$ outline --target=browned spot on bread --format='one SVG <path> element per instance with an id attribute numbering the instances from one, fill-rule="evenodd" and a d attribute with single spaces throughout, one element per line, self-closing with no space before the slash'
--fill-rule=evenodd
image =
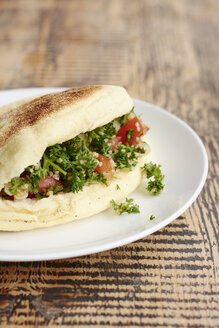
<path id="1" fill-rule="evenodd" d="M 59 111 L 63 110 L 65 106 L 76 103 L 81 100 L 91 96 L 103 87 L 101 86 L 86 86 L 88 87 L 75 88 L 64 91 L 51 94 L 47 95 L 37 98 L 14 109 L 4 114 L 0 115 L 0 147 L 4 146 L 9 138 L 13 135 L 17 134 L 20 130 L 29 126 L 33 126 L 40 120 L 48 117 L 52 114 Z"/>

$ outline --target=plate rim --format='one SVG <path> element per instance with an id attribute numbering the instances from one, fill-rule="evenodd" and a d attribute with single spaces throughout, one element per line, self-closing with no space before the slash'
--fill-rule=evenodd
<path id="1" fill-rule="evenodd" d="M 25 262 L 36 261 L 55 260 L 60 259 L 73 258 L 92 254 L 101 252 L 119 247 L 134 242 L 147 236 L 163 228 L 177 218 L 189 208 L 193 203 L 196 199 L 200 193 L 205 183 L 207 177 L 208 171 L 208 159 L 207 152 L 203 143 L 201 139 L 198 135 L 193 128 L 192 128 L 185 122 L 174 114 L 160 107 L 143 100 L 133 98 L 134 102 L 138 104 L 149 106 L 155 108 L 159 112 L 170 117 L 175 120 L 182 125 L 191 133 L 198 143 L 203 156 L 203 163 L 204 167 L 203 169 L 202 176 L 197 187 L 191 196 L 183 206 L 171 215 L 165 219 L 153 226 L 145 229 L 138 233 L 118 240 L 113 242 L 107 242 L 103 245 L 90 246 L 89 248 L 83 248 L 79 250 L 72 250 L 70 247 L 68 250 L 60 251 L 54 250 L 56 251 L 51 250 L 46 253 L 42 253 L 42 251 L 32 251 L 32 254 L 24 254 L 20 251 L 18 255 L 11 254 L 13 251 L 6 252 L 3 254 L 0 253 L 0 261 L 14 262 L 19 261 Z M 16 89 L 0 90 L 0 94 L 2 93 L 21 92 L 28 92 L 26 91 L 34 92 L 40 90 L 43 92 L 45 91 L 49 93 L 62 90 L 68 89 L 68 87 L 31 87 L 29 88 L 20 88 Z"/>

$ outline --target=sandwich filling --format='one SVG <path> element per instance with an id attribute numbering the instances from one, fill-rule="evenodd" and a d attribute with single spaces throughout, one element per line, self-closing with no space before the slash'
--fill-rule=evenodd
<path id="1" fill-rule="evenodd" d="M 148 127 L 135 115 L 133 108 L 131 112 L 113 120 L 105 125 L 97 128 L 89 132 L 81 134 L 78 136 L 61 144 L 56 144 L 47 148 L 44 153 L 40 161 L 35 165 L 28 166 L 19 177 L 14 177 L 5 185 L 0 194 L 2 198 L 14 201 L 21 200 L 28 198 L 35 199 L 39 199 L 51 196 L 60 192 L 69 193 L 77 193 L 82 190 L 85 185 L 93 183 L 102 183 L 108 186 L 118 170 L 127 169 L 131 170 L 137 165 L 139 156 L 147 151 L 147 144 L 142 141 L 142 136 L 146 134 Z"/>

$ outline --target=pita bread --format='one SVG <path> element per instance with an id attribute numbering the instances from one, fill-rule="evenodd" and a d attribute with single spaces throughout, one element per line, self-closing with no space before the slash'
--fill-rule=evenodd
<path id="1" fill-rule="evenodd" d="M 2 127 L 0 138 L 0 177 L 1 187 L 14 176 L 19 176 L 28 165 L 36 164 L 41 158 L 46 148 L 56 143 L 61 143 L 74 137 L 79 134 L 95 129 L 130 111 L 133 106 L 132 100 L 123 88 L 111 86 L 95 86 L 83 88 L 72 89 L 59 93 L 52 94 L 40 97 L 23 104 L 19 103 L 19 108 L 14 104 L 9 105 L 0 116 L 0 123 Z M 109 187 L 97 182 L 84 187 L 82 191 L 76 194 L 60 192 L 47 198 L 39 199 L 25 199 L 21 201 L 11 201 L 0 198 L 0 231 L 20 231 L 57 225 L 94 215 L 110 207 L 110 200 L 120 201 L 134 190 L 139 184 L 141 180 L 141 166 L 149 159 L 147 153 L 140 156 L 137 166 L 131 171 L 124 169 L 117 172 Z"/>
<path id="2" fill-rule="evenodd" d="M 4 113 L 0 115 L 0 191 L 4 185 L 14 177 L 19 176 L 27 166 L 35 164 L 40 160 L 46 148 L 57 143 L 61 143 L 70 139 L 80 134 L 94 129 L 105 124 L 122 115 L 130 111 L 133 106 L 133 101 L 127 93 L 124 88 L 117 86 L 87 86 L 89 87 L 75 88 L 66 91 L 55 93 L 36 98 L 13 109 L 9 106 L 9 112 L 4 109 Z"/>

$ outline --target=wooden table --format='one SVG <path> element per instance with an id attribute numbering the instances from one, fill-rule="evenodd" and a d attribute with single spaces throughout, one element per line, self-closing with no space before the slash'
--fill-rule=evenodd
<path id="1" fill-rule="evenodd" d="M 144 0 L 71 0 L 0 0 L 0 89 L 6 89 L 39 86 L 77 86 L 89 84 L 116 84 L 125 86 L 131 95 L 165 108 L 187 122 L 202 138 L 209 156 L 209 174 L 204 188 L 197 200 L 183 215 L 163 229 L 139 241 L 117 249 L 79 258 L 31 263 L 0 263 L 0 327 L 24 326 L 29 327 L 79 327 L 219 327 L 218 278 L 218 218 L 217 214 L 218 188 L 218 155 L 219 53 L 219 0 L 205 0 Z"/>

